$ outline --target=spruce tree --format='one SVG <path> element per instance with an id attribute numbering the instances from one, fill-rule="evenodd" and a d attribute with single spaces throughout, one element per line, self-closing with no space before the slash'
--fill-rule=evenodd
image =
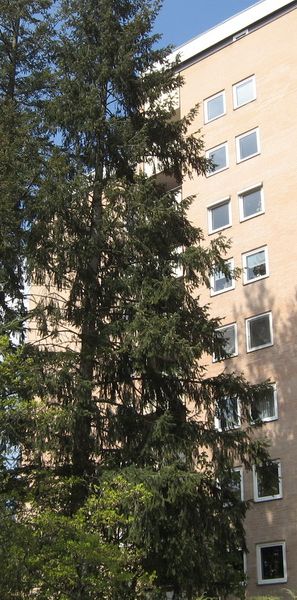
<path id="1" fill-rule="evenodd" d="M 1 221 L 0 256 L 0 295 L 1 317 L 8 321 L 18 310 L 24 315 L 24 264 L 26 252 L 26 234 L 27 212 L 32 203 L 44 172 L 44 159 L 47 143 L 42 114 L 42 104 L 49 85 L 48 77 L 47 58 L 49 27 L 47 15 L 51 0 L 0 0 L 0 134 L 1 138 L 0 161 L 0 193 L 1 197 L 0 216 Z"/>
<path id="2" fill-rule="evenodd" d="M 3 397 L 14 401 L 1 426 L 10 438 L 9 417 L 19 424 L 13 443 L 22 449 L 24 460 L 9 471 L 8 478 L 15 486 L 19 477 L 21 490 L 15 502 L 37 558 L 28 568 L 36 597 L 62 597 L 53 585 L 54 571 L 46 571 L 44 551 L 34 533 L 40 527 L 49 540 L 60 524 L 66 534 L 51 546 L 52 562 L 70 556 L 64 549 L 76 539 L 85 553 L 87 541 L 81 523 L 84 518 L 92 546 L 97 523 L 101 542 L 137 552 L 131 559 L 130 577 L 100 591 L 101 570 L 94 567 L 91 554 L 87 579 L 63 589 L 64 598 L 165 598 L 168 591 L 176 598 L 194 599 L 197 594 L 223 595 L 244 591 L 238 565 L 240 551 L 245 549 L 243 521 L 247 505 L 239 500 L 234 490 L 233 467 L 236 460 L 248 467 L 268 457 L 264 446 L 251 435 L 250 410 L 267 387 L 250 385 L 242 376 L 225 374 L 209 380 L 203 365 L 205 353 L 225 353 L 216 330 L 219 324 L 200 303 L 197 290 L 208 283 L 213 267 L 224 268 L 223 256 L 229 244 L 221 237 L 206 248 L 201 230 L 190 224 L 186 215 L 192 198 L 180 201 L 172 189 L 193 173 L 204 175 L 207 167 L 199 132 L 189 135 L 188 128 L 194 122 L 197 108 L 181 121 L 175 113 L 174 96 L 182 82 L 168 58 L 168 49 L 158 49 L 158 36 L 151 33 L 161 2 L 149 0 L 59 0 L 56 13 L 57 25 L 50 44 L 50 58 L 37 81 L 50 74 L 50 85 L 39 94 L 28 117 L 34 119 L 32 163 L 38 174 L 30 188 L 35 199 L 24 205 L 25 192 L 18 192 L 19 205 L 14 205 L 11 187 L 6 197 L 17 210 L 11 225 L 15 232 L 11 266 L 7 261 L 5 293 L 14 298 L 21 289 L 24 259 L 31 288 L 31 331 L 25 348 L 17 351 L 15 360 L 21 359 L 28 376 L 12 379 L 10 350 L 3 364 Z M 119 472 L 132 494 L 124 494 L 119 516 L 112 525 L 92 520 L 92 507 L 108 481 L 112 490 Z M 218 431 L 214 426 L 215 417 L 224 414 L 226 398 L 241 398 L 243 428 Z M 145 176 L 142 165 L 149 162 L 158 163 L 163 178 Z M 33 176 L 30 161 L 23 166 L 26 186 Z M 10 485 L 4 501 L 4 513 L 13 497 Z M 21 117 L 28 123 L 24 104 L 20 104 Z M 30 518 L 24 509 L 28 501 L 32 507 Z M 134 500 L 141 485 L 141 503 Z M 17 291 L 12 285 L 17 272 Z"/>

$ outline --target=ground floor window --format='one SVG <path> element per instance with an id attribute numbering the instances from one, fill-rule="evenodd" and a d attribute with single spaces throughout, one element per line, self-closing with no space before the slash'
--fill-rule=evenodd
<path id="1" fill-rule="evenodd" d="M 258 583 L 260 584 L 283 583 L 287 581 L 286 554 L 285 551 L 285 542 L 276 542 L 257 545 L 257 557 Z"/>

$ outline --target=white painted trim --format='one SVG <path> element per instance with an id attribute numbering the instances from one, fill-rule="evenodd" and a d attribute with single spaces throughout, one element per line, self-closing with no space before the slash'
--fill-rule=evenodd
<path id="1" fill-rule="evenodd" d="M 282 486 L 282 480 L 281 465 L 280 460 L 273 460 L 274 463 L 277 464 L 278 468 L 278 472 L 279 490 L 278 494 L 277 494 L 270 496 L 259 496 L 258 491 L 258 483 L 257 470 L 255 465 L 254 464 L 252 469 L 253 477 L 253 486 L 254 502 L 264 502 L 279 499 L 281 499 L 283 495 Z"/>
<path id="2" fill-rule="evenodd" d="M 256 548 L 257 564 L 258 584 L 262 585 L 264 584 L 268 584 L 283 583 L 287 582 L 287 575 L 286 552 L 286 543 L 283 541 L 278 541 L 274 542 L 260 544 L 257 544 Z M 277 546 L 282 546 L 283 567 L 284 577 L 280 578 L 270 579 L 263 579 L 262 574 L 261 548 L 271 547 L 274 547 Z"/>
<path id="3" fill-rule="evenodd" d="M 226 99 L 225 90 L 223 90 L 207 98 L 203 101 L 204 117 L 204 124 L 207 124 L 216 120 L 220 118 L 226 114 Z M 214 117 L 209 119 L 208 116 L 208 109 L 207 107 L 209 102 L 219 97 L 220 96 L 222 96 L 223 102 L 223 112 L 218 115 Z"/>
<path id="4" fill-rule="evenodd" d="M 184 273 L 184 268 L 182 264 L 178 264 L 178 263 L 172 266 L 172 273 L 175 278 L 179 278 L 183 277 Z M 176 255 L 179 255 L 183 254 L 184 250 L 184 247 L 182 246 L 178 246 L 175 250 Z"/>
<path id="5" fill-rule="evenodd" d="M 267 246 L 263 246 L 249 251 L 242 254 L 243 279 L 243 285 L 247 285 L 268 277 L 269 277 L 269 269 L 268 250 Z M 263 275 L 256 276 L 250 279 L 247 279 L 247 259 L 250 255 L 251 256 L 259 252 L 264 252 L 265 260 L 266 273 Z"/>
<path id="6" fill-rule="evenodd" d="M 170 192 L 175 194 L 176 203 L 179 204 L 182 202 L 183 198 L 182 190 L 182 186 L 180 185 L 170 190 Z"/>
<path id="7" fill-rule="evenodd" d="M 265 211 L 263 185 L 262 183 L 258 184 L 257 184 L 245 189 L 238 192 L 239 206 L 240 222 L 243 222 L 261 215 L 265 213 Z M 262 210 L 258 212 L 254 213 L 246 217 L 244 216 L 243 207 L 243 198 L 249 194 L 250 193 L 258 190 L 260 191 Z"/>
<path id="8" fill-rule="evenodd" d="M 290 4 L 291 0 L 263 0 L 240 12 L 191 40 L 180 46 L 171 54 L 169 60 L 175 61 L 179 55 L 181 64 L 182 63 L 197 55 L 222 41 L 227 38 L 246 29 L 251 25 L 280 9 L 285 7 Z"/>
<path id="9" fill-rule="evenodd" d="M 262 188 L 263 186 L 263 182 L 261 181 L 262 182 L 256 183 L 245 188 L 240 190 L 238 193 L 238 195 L 243 195 L 249 192 L 251 192 L 259 188 Z"/>
<path id="10" fill-rule="evenodd" d="M 231 200 L 230 196 L 229 196 L 207 206 L 208 216 L 208 233 L 211 234 L 219 232 L 232 226 L 232 219 Z M 228 204 L 229 222 L 228 224 L 218 228 L 214 229 L 212 227 L 212 210 L 219 207 L 221 205 L 225 205 L 223 204 Z"/>
<path id="11" fill-rule="evenodd" d="M 243 551 L 243 563 L 244 575 L 247 576 L 247 570 L 248 572 L 247 565 L 247 553 Z"/>
<path id="12" fill-rule="evenodd" d="M 236 154 L 237 164 L 238 164 L 256 156 L 260 154 L 261 152 L 260 143 L 259 128 L 257 127 L 255 128 L 247 131 L 235 137 L 236 147 Z M 240 140 L 252 134 L 252 133 L 256 133 L 257 151 L 249 155 L 242 158 L 241 159 L 240 152 Z"/>
<path id="13" fill-rule="evenodd" d="M 246 338 L 247 352 L 252 352 L 265 348 L 269 347 L 273 345 L 273 335 L 272 318 L 272 314 L 270 310 L 269 312 L 258 314 L 246 319 L 245 321 L 246 323 Z M 270 334 L 271 342 L 270 342 L 266 344 L 255 347 L 251 347 L 250 340 L 250 334 L 249 323 L 254 320 L 256 320 L 267 315 L 269 318 L 269 322 Z"/>
<path id="14" fill-rule="evenodd" d="M 234 110 L 236 110 L 255 100 L 257 96 L 256 95 L 256 86 L 255 75 L 252 75 L 234 84 L 233 84 L 232 88 L 233 92 L 233 106 Z M 251 81 L 252 83 L 252 88 L 253 94 L 251 98 L 245 102 L 241 104 L 238 104 L 237 99 L 237 87 L 249 82 Z"/>

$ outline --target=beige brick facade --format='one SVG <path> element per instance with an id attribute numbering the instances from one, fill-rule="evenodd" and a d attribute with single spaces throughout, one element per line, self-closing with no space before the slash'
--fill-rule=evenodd
<path id="1" fill-rule="evenodd" d="M 183 196 L 197 195 L 190 210 L 190 219 L 205 230 L 206 243 L 219 233 L 209 233 L 208 207 L 224 199 L 230 199 L 232 219 L 229 227 L 221 232 L 233 241 L 227 258 L 234 258 L 234 267 L 242 267 L 242 254 L 264 247 L 268 249 L 269 275 L 244 284 L 243 275 L 236 280 L 234 288 L 212 296 L 208 290 L 201 291 L 201 302 L 211 303 L 211 314 L 223 318 L 223 324 L 237 323 L 238 355 L 225 361 L 208 364 L 209 374 L 217 374 L 223 369 L 243 372 L 252 383 L 269 378 L 277 387 L 278 418 L 264 424 L 261 435 L 270 439 L 272 458 L 280 460 L 282 480 L 282 498 L 254 502 L 253 472 L 244 472 L 244 498 L 253 501 L 246 522 L 246 532 L 249 552 L 247 556 L 248 595 L 276 595 L 286 588 L 297 590 L 297 312 L 296 304 L 297 284 L 296 268 L 297 260 L 297 156 L 295 148 L 297 139 L 297 3 L 266 0 L 245 13 L 249 20 L 246 35 L 235 41 L 230 35 L 216 46 L 213 42 L 190 60 L 180 64 L 185 86 L 181 89 L 180 104 L 181 115 L 185 115 L 194 104 L 200 103 L 200 113 L 193 126 L 193 130 L 201 128 L 207 150 L 228 143 L 229 167 L 206 178 L 187 180 L 183 186 Z M 256 545 L 270 543 L 280 552 L 280 542 L 285 542 L 283 553 L 287 566 L 284 583 L 258 583 L 261 576 L 256 563 Z M 273 345 L 247 353 L 246 319 L 267 312 L 272 314 Z M 264 204 L 262 213 L 240 222 L 239 191 L 262 185 Z M 235 138 L 257 128 L 259 136 L 259 154 L 238 163 Z M 205 124 L 202 101 L 221 92 L 225 94 L 226 110 L 225 114 Z M 256 98 L 234 109 L 233 85 L 253 76 L 256 88 Z M 259 9 L 266 8 L 266 17 L 258 21 Z M 233 22 L 235 35 L 237 22 L 234 18 L 229 20 L 229 28 Z"/>

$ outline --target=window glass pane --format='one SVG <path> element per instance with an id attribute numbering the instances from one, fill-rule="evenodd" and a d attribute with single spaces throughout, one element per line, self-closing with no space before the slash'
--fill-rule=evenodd
<path id="1" fill-rule="evenodd" d="M 229 225 L 230 223 L 229 206 L 229 202 L 225 202 L 225 203 L 219 205 L 211 209 L 211 225 L 212 231 L 218 229 L 222 228 Z"/>
<path id="2" fill-rule="evenodd" d="M 229 486 L 231 490 L 240 501 L 242 498 L 242 485 L 241 487 L 242 474 L 240 470 L 234 470 L 232 474 L 232 478 Z"/>
<path id="3" fill-rule="evenodd" d="M 232 278 L 230 278 L 220 271 L 215 271 L 214 276 L 214 292 L 218 292 L 229 288 L 232 287 Z"/>
<path id="4" fill-rule="evenodd" d="M 236 563 L 235 566 L 237 571 L 242 574 L 242 583 L 244 583 L 245 575 L 245 568 L 244 553 L 242 550 L 238 550 Z"/>
<path id="5" fill-rule="evenodd" d="M 221 94 L 207 101 L 207 120 L 209 121 L 218 117 L 224 113 L 224 103 L 223 94 Z"/>
<path id="6" fill-rule="evenodd" d="M 213 162 L 215 166 L 214 172 L 221 169 L 225 168 L 227 163 L 226 158 L 226 148 L 227 147 L 223 146 L 219 148 L 210 152 L 209 157 Z"/>
<path id="7" fill-rule="evenodd" d="M 284 578 L 283 552 L 283 548 L 280 544 L 275 546 L 267 547 L 261 547 L 261 557 L 262 575 L 262 579 L 273 579 Z"/>
<path id="8" fill-rule="evenodd" d="M 255 421 L 257 418 L 262 420 L 266 419 L 270 419 L 275 417 L 275 398 L 274 400 L 275 391 L 273 387 L 267 390 L 261 399 L 259 399 L 252 410 L 252 417 Z"/>
<path id="9" fill-rule="evenodd" d="M 261 498 L 276 496 L 280 494 L 279 469 L 278 463 L 274 463 L 268 467 L 264 465 L 260 467 L 257 467 L 257 485 L 258 497 Z"/>
<path id="10" fill-rule="evenodd" d="M 174 191 L 176 203 L 179 204 L 181 203 L 182 199 L 182 189 L 180 188 Z"/>
<path id="11" fill-rule="evenodd" d="M 222 330 L 224 341 L 224 349 L 226 353 L 230 355 L 234 355 L 236 352 L 235 328 L 233 324 L 232 326 L 228 327 L 227 327 L 223 330 Z"/>
<path id="12" fill-rule="evenodd" d="M 214 272 L 213 279 L 213 292 L 217 293 L 224 290 L 229 289 L 233 287 L 233 282 L 232 275 L 227 275 L 223 273 L 223 272 L 219 270 L 215 270 Z M 231 270 L 232 266 L 231 263 L 227 263 L 227 265 Z"/>
<path id="13" fill-rule="evenodd" d="M 10 469 L 16 469 L 20 462 L 21 454 L 20 448 L 19 446 L 7 445 L 3 454 L 3 456 L 5 468 Z"/>
<path id="14" fill-rule="evenodd" d="M 246 257 L 246 277 L 247 281 L 254 279 L 258 277 L 262 277 L 266 275 L 267 271 L 266 266 L 266 262 L 265 251 L 261 250 L 247 256 Z"/>
<path id="15" fill-rule="evenodd" d="M 221 429 L 232 429 L 239 426 L 240 423 L 238 411 L 238 402 L 236 397 L 228 398 L 224 398 L 220 401 L 220 405 L 218 409 L 218 417 Z"/>
<path id="16" fill-rule="evenodd" d="M 237 106 L 240 106 L 251 101 L 254 97 L 253 82 L 253 80 L 251 79 L 237 85 L 236 88 L 236 96 Z"/>
<path id="17" fill-rule="evenodd" d="M 263 211 L 262 202 L 261 189 L 257 189 L 247 193 L 242 196 L 243 217 L 246 218 Z"/>
<path id="18" fill-rule="evenodd" d="M 247 158 L 252 155 L 256 154 L 258 151 L 257 135 L 255 131 L 250 133 L 239 139 L 239 147 L 240 159 L 244 159 Z"/>
<path id="19" fill-rule="evenodd" d="M 226 354 L 227 358 L 233 356 L 237 353 L 236 340 L 236 328 L 234 324 L 217 330 L 216 329 L 218 338 L 223 341 L 223 347 Z M 226 357 L 219 352 L 214 356 L 214 360 L 221 360 Z"/>
<path id="20" fill-rule="evenodd" d="M 236 344 L 235 329 L 235 325 L 231 325 L 227 327 L 225 327 L 217 330 L 218 336 L 223 342 L 224 344 L 224 350 L 229 356 L 236 354 Z M 215 358 L 218 360 L 218 357 Z"/>
<path id="21" fill-rule="evenodd" d="M 269 315 L 265 315 L 253 319 L 249 321 L 250 339 L 250 344 L 251 348 L 256 348 L 260 346 L 264 346 L 271 343 L 271 339 L 270 322 Z"/>

